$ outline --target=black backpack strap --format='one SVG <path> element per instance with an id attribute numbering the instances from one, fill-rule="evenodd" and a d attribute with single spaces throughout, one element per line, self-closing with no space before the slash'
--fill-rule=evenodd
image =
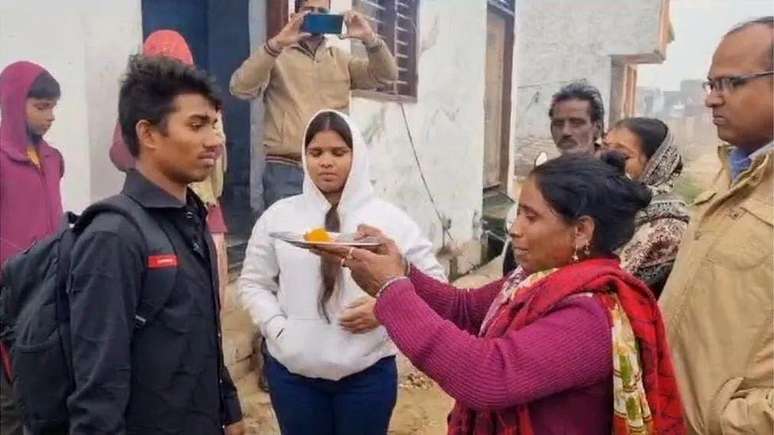
<path id="1" fill-rule="evenodd" d="M 58 256 L 59 261 L 57 271 L 57 282 L 63 284 L 67 284 L 67 280 L 70 272 L 71 258 L 70 254 L 75 244 L 76 234 L 68 229 L 72 228 L 80 220 L 79 216 L 71 212 L 65 212 L 62 218 L 60 227 L 62 231 L 59 245 L 58 246 L 59 251 Z M 62 284 L 61 288 L 65 288 Z"/>
<path id="2" fill-rule="evenodd" d="M 174 287 L 178 270 L 178 258 L 170 239 L 160 224 L 139 203 L 129 196 L 124 194 L 119 194 L 98 202 L 87 208 L 81 216 L 75 226 L 75 231 L 80 232 L 98 213 L 109 212 L 121 214 L 130 220 L 140 233 L 145 243 L 146 251 L 144 280 L 135 315 L 135 327 L 140 328 L 153 319 L 165 305 Z"/>

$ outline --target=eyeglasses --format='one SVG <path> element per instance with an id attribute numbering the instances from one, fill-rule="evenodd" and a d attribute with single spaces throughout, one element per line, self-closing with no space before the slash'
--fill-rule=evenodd
<path id="1" fill-rule="evenodd" d="M 774 70 L 763 72 L 740 76 L 731 76 L 719 77 L 715 79 L 711 79 L 702 83 L 702 87 L 708 95 L 715 91 L 717 91 L 722 94 L 734 91 L 738 87 L 742 86 L 752 79 L 774 75 Z"/>

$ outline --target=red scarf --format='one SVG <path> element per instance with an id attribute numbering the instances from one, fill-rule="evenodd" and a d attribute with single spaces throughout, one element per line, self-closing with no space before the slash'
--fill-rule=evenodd
<path id="1" fill-rule="evenodd" d="M 549 313 L 560 302 L 569 296 L 581 293 L 594 293 L 597 298 L 613 289 L 617 294 L 623 309 L 629 318 L 633 330 L 641 346 L 640 355 L 643 373 L 643 382 L 657 434 L 682 434 L 686 433 L 681 402 L 660 311 L 650 290 L 640 281 L 619 268 L 617 259 L 593 259 L 563 267 L 530 288 L 523 289 L 498 313 L 483 336 L 492 338 L 504 336 L 508 331 L 520 329 Z M 531 423 L 528 404 L 497 411 L 477 411 L 467 408 L 458 402 L 450 414 L 448 434 L 453 435 L 533 435 L 534 431 Z"/>

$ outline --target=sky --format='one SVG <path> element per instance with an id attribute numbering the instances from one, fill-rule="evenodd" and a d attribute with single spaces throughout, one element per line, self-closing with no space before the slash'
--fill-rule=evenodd
<path id="1" fill-rule="evenodd" d="M 774 0 L 671 0 L 671 17 L 676 39 L 668 46 L 666 62 L 659 65 L 640 65 L 638 69 L 638 86 L 659 87 L 664 90 L 677 90 L 682 79 L 705 79 L 714 49 L 723 35 L 736 24 L 745 20 L 765 15 L 774 15 Z"/>

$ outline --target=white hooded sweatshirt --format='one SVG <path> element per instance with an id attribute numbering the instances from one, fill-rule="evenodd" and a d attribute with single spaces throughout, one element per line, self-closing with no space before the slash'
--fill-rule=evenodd
<path id="1" fill-rule="evenodd" d="M 348 269 L 343 269 L 337 280 L 337 287 L 327 305 L 330 324 L 318 311 L 318 300 L 323 288 L 320 258 L 309 252 L 268 236 L 272 232 L 288 232 L 302 233 L 324 226 L 325 216 L 331 205 L 309 177 L 304 156 L 304 175 L 303 194 L 278 201 L 265 211 L 254 227 L 246 252 L 243 269 L 239 281 L 239 292 L 242 303 L 266 339 L 268 352 L 291 372 L 305 377 L 337 380 L 364 370 L 383 358 L 395 354 L 396 350 L 382 326 L 361 335 L 351 333 L 339 325 L 338 319 L 348 304 L 367 295 L 352 279 Z M 431 244 L 418 227 L 404 212 L 374 195 L 369 175 L 368 151 L 361 133 L 345 114 L 334 112 L 346 121 L 352 133 L 353 145 L 352 166 L 338 208 L 341 233 L 354 233 L 360 224 L 367 224 L 378 228 L 395 241 L 409 262 L 431 276 L 445 280 L 444 272 L 433 253 Z"/>

